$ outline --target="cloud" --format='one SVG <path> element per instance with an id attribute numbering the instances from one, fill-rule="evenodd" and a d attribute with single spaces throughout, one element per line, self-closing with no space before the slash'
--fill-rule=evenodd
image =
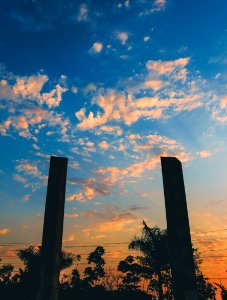
<path id="1" fill-rule="evenodd" d="M 220 101 L 220 107 L 223 108 L 227 108 L 227 96 L 225 96 L 221 98 Z"/>
<path id="2" fill-rule="evenodd" d="M 78 92 L 78 88 L 76 86 L 72 86 L 71 89 L 72 93 L 77 94 Z"/>
<path id="3" fill-rule="evenodd" d="M 155 149 L 159 149 L 159 151 L 169 151 L 167 152 L 176 151 L 183 151 L 184 147 L 178 143 L 177 142 L 177 141 L 164 136 L 158 135 L 149 135 L 141 136 L 137 134 L 132 134 L 128 136 L 130 144 L 132 145 L 134 153 L 135 152 L 141 152 L 141 150 L 149 150 L 155 148 Z"/>
<path id="4" fill-rule="evenodd" d="M 69 164 L 69 166 L 73 169 L 79 169 L 80 168 L 80 164 L 77 162 L 75 161 Z"/>
<path id="5" fill-rule="evenodd" d="M 198 155 L 202 158 L 206 158 L 211 156 L 211 152 L 207 150 L 203 150 L 203 151 L 198 152 Z"/>
<path id="6" fill-rule="evenodd" d="M 42 186 L 47 184 L 47 177 L 43 175 L 43 174 L 40 169 L 39 170 L 40 166 L 43 164 L 39 164 L 39 167 L 37 166 L 37 162 L 24 159 L 19 159 L 21 160 L 16 160 L 16 164 L 14 168 L 18 173 L 14 174 L 13 176 L 14 180 L 21 182 L 24 186 L 26 188 L 31 188 L 33 192 Z M 25 194 L 23 201 L 28 201 L 30 197 L 31 196 L 27 194 L 26 196 Z"/>
<path id="7" fill-rule="evenodd" d="M 109 148 L 109 144 L 105 141 L 101 141 L 103 142 L 99 143 L 99 145 L 98 145 L 101 149 L 106 150 L 110 149 Z"/>
<path id="8" fill-rule="evenodd" d="M 51 84 L 47 75 L 40 75 L 42 74 L 27 76 L 19 76 L 9 73 L 2 74 L 8 79 L 0 80 L 0 93 L 1 109 L 7 110 L 8 118 L 0 123 L 0 134 L 5 135 L 12 135 L 12 133 L 17 132 L 21 136 L 25 138 L 32 138 L 35 140 L 34 136 L 38 134 L 41 129 L 48 126 L 53 127 L 58 127 L 58 131 L 65 139 L 67 132 L 69 123 L 68 119 L 63 119 L 62 114 L 57 113 L 52 109 L 59 106 L 62 99 L 62 94 L 66 92 L 68 89 L 57 83 L 53 88 L 50 88 Z M 63 74 L 58 81 L 65 85 L 65 77 Z"/>
<path id="9" fill-rule="evenodd" d="M 145 171 L 150 170 L 154 170 L 160 163 L 160 155 L 156 155 L 151 157 L 148 156 L 145 160 L 138 162 L 132 164 L 125 168 L 112 167 L 98 168 L 96 172 L 100 175 L 106 176 L 110 182 L 114 183 L 118 181 L 123 180 L 124 177 L 134 177 L 138 178 L 141 177 L 142 173 Z"/>
<path id="10" fill-rule="evenodd" d="M 79 216 L 79 214 L 77 213 L 65 213 L 65 217 L 70 218 L 78 218 Z"/>
<path id="11" fill-rule="evenodd" d="M 11 230 L 7 228 L 3 228 L 1 229 L 0 227 L 0 235 L 7 235 L 10 231 Z"/>
<path id="12" fill-rule="evenodd" d="M 67 198 L 67 201 L 72 201 L 76 200 L 80 202 L 90 201 L 98 195 L 104 196 L 108 196 L 110 193 L 109 194 L 109 189 L 111 188 L 108 183 L 104 182 L 102 182 L 102 180 L 94 178 L 86 178 L 82 179 L 73 178 L 69 179 L 69 183 L 73 185 L 77 185 L 82 186 L 82 191 L 81 189 L 79 193 L 73 194 Z"/>
<path id="13" fill-rule="evenodd" d="M 160 11 L 164 10 L 166 6 L 166 2 L 168 1 L 164 0 L 155 0 L 153 6 L 153 10 L 156 11 Z"/>
<path id="14" fill-rule="evenodd" d="M 83 108 L 79 111 L 75 113 L 76 117 L 81 122 L 76 126 L 81 130 L 88 130 L 98 126 L 104 125 L 108 122 L 113 121 L 122 121 L 128 126 L 142 118 L 151 119 L 160 119 L 163 115 L 164 111 L 168 111 L 168 109 L 172 107 L 172 111 L 179 112 L 185 110 L 189 111 L 199 107 L 203 106 L 201 99 L 201 95 L 199 94 L 192 95 L 179 98 L 159 99 L 157 96 L 153 97 L 145 97 L 137 99 L 133 99 L 131 95 L 125 96 L 124 94 L 120 94 L 113 90 L 109 90 L 107 94 L 98 96 L 94 100 L 96 104 L 104 111 L 102 115 L 99 111 L 95 117 L 93 112 L 91 112 L 86 117 L 86 110 Z"/>
<path id="15" fill-rule="evenodd" d="M 90 50 L 91 53 L 100 53 L 101 52 L 103 48 L 103 44 L 100 42 L 95 42 L 94 44 L 93 42 L 92 48 Z"/>
<path id="16" fill-rule="evenodd" d="M 207 106 L 212 96 L 211 93 L 202 92 L 201 87 L 204 82 L 200 79 L 193 79 L 187 78 L 187 65 L 190 58 L 180 58 L 172 61 L 147 61 L 146 66 L 147 70 L 144 76 L 137 78 L 131 78 L 123 82 L 125 92 L 120 92 L 116 89 L 97 89 L 95 94 L 92 99 L 91 103 L 97 110 L 88 112 L 84 107 L 75 113 L 76 116 L 79 121 L 77 128 L 81 130 L 90 130 L 96 127 L 103 128 L 111 121 L 122 122 L 129 126 L 141 119 L 149 119 L 153 120 L 171 117 L 183 111 L 189 111 L 203 106 L 203 104 L 205 98 Z M 102 133 L 97 128 L 97 134 Z"/>
<path id="17" fill-rule="evenodd" d="M 104 112 L 102 115 L 98 112 L 96 117 L 93 112 L 88 113 L 90 114 L 86 118 L 86 112 L 84 108 L 83 108 L 75 114 L 79 121 L 82 121 L 76 126 L 82 130 L 86 130 L 91 129 L 98 126 L 103 125 L 109 121 L 116 120 L 124 120 L 125 124 L 130 125 L 135 122 L 142 117 L 145 117 L 153 119 L 157 119 L 161 117 L 162 113 L 162 109 L 158 108 L 156 104 L 158 100 L 157 98 L 143 99 L 143 98 L 136 101 L 135 102 L 129 94 L 127 98 L 124 94 L 117 93 L 113 90 L 111 90 L 105 95 L 101 95 L 97 97 L 95 101 L 98 106 L 101 107 Z"/>
<path id="18" fill-rule="evenodd" d="M 93 211 L 87 212 L 93 217 L 94 221 L 91 225 L 84 229 L 83 232 L 85 236 L 91 238 L 95 235 L 101 235 L 109 233 L 119 232 L 123 230 L 126 231 L 134 229 L 141 223 L 141 217 L 136 214 L 136 213 L 147 208 L 143 207 L 134 207 L 123 210 L 120 210 L 119 206 L 108 205 L 103 212 L 99 212 Z"/>
<path id="19" fill-rule="evenodd" d="M 146 63 L 146 66 L 148 70 L 154 72 L 159 75 L 164 75 L 166 76 L 171 75 L 177 80 L 186 80 L 187 72 L 186 66 L 189 62 L 189 58 L 187 57 L 185 58 L 180 58 L 175 60 L 169 61 L 157 61 L 151 60 Z"/>
<path id="20" fill-rule="evenodd" d="M 227 121 L 227 96 L 222 96 L 218 102 L 212 107 L 213 111 L 211 115 L 213 119 L 222 123 L 226 123 Z"/>
<path id="21" fill-rule="evenodd" d="M 9 116 L 7 120 L 0 123 L 0 134 L 5 135 L 10 134 L 11 130 L 18 132 L 19 136 L 26 138 L 32 138 L 34 135 L 39 133 L 39 130 L 47 126 L 56 128 L 57 127 L 59 128 L 59 132 L 62 136 L 66 136 L 68 129 L 69 123 L 69 119 L 63 119 L 61 114 L 58 114 L 53 111 L 49 111 L 45 109 L 38 107 L 30 107 L 32 108 L 19 109 L 18 113 L 20 113 L 20 115 Z"/>
<path id="22" fill-rule="evenodd" d="M 125 32 L 118 32 L 117 31 L 116 36 L 120 41 L 122 45 L 125 45 L 128 39 L 128 34 Z"/>
<path id="23" fill-rule="evenodd" d="M 156 91 L 157 90 L 158 90 L 162 87 L 163 83 L 161 80 L 149 80 L 144 82 L 144 87 L 146 88 L 150 88 Z"/>
<path id="24" fill-rule="evenodd" d="M 83 91 L 85 95 L 93 92 L 96 91 L 97 88 L 95 84 L 94 83 L 90 83 L 86 85 L 83 89 Z"/>
<path id="25" fill-rule="evenodd" d="M 110 126 L 104 125 L 100 127 L 99 128 L 95 133 L 98 135 L 102 135 L 103 133 L 110 134 L 118 136 L 121 136 L 123 132 L 122 129 L 118 126 Z"/>
<path id="26" fill-rule="evenodd" d="M 40 103 L 43 104 L 45 103 L 49 108 L 56 107 L 58 107 L 60 103 L 62 100 L 62 93 L 66 92 L 69 89 L 60 86 L 58 83 L 53 90 L 52 90 L 48 93 L 42 93 L 39 98 L 40 99 Z"/>
<path id="27" fill-rule="evenodd" d="M 40 177 L 41 175 L 39 171 L 37 166 L 33 164 L 26 163 L 26 161 L 22 161 L 24 162 L 18 164 L 15 168 L 18 172 L 27 173 L 25 174 L 33 175 L 35 177 Z"/>
<path id="28" fill-rule="evenodd" d="M 88 8 L 86 4 L 84 3 L 79 6 L 79 11 L 77 17 L 77 21 L 82 22 L 87 21 L 89 20 L 88 15 Z"/>
<path id="29" fill-rule="evenodd" d="M 27 194 L 23 196 L 23 201 L 25 202 L 29 201 L 30 197 L 30 196 L 31 195 Z"/>
<path id="30" fill-rule="evenodd" d="M 70 202 L 73 201 L 77 201 L 83 203 L 87 201 L 85 200 L 83 195 L 81 191 L 80 193 L 76 194 L 73 194 L 71 195 L 66 198 L 66 201 Z"/>
<path id="31" fill-rule="evenodd" d="M 69 234 L 71 235 L 68 235 L 66 239 L 63 240 L 63 242 L 71 242 L 76 240 L 76 236 L 73 234 Z"/>
<path id="32" fill-rule="evenodd" d="M 166 9 L 167 0 L 154 0 L 151 8 L 147 9 L 146 9 L 139 14 L 140 16 L 144 16 L 152 14 L 157 12 L 161 12 Z"/>
<path id="33" fill-rule="evenodd" d="M 27 179 L 22 176 L 18 174 L 13 174 L 13 176 L 14 180 L 18 181 L 24 184 L 27 183 Z"/>
<path id="34" fill-rule="evenodd" d="M 24 99 L 33 100 L 31 101 L 36 101 L 42 105 L 45 104 L 50 108 L 59 106 L 62 99 L 62 94 L 67 91 L 67 88 L 62 87 L 58 84 L 50 91 L 41 93 L 44 86 L 49 80 L 48 75 L 34 75 L 25 77 L 27 76 L 22 77 L 18 76 L 14 76 L 14 79 L 11 83 L 6 80 L 0 80 L 0 99 L 4 100 L 19 101 L 24 101 Z"/>

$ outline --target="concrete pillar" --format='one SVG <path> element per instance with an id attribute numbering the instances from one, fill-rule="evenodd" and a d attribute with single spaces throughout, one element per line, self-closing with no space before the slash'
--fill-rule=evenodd
<path id="1" fill-rule="evenodd" d="M 176 157 L 161 157 L 162 172 L 163 178 L 164 191 L 166 211 L 167 225 L 168 234 L 172 260 L 171 264 L 174 289 L 174 300 L 199 300 L 196 285 L 196 280 L 191 240 L 186 198 L 182 168 L 181 162 Z"/>
<path id="2" fill-rule="evenodd" d="M 59 268 L 60 256 L 62 243 L 63 225 L 64 214 L 65 194 L 67 170 L 67 158 L 51 156 L 50 161 L 48 184 L 47 190 L 45 211 L 43 231 L 41 254 L 40 276 L 40 280 L 37 286 L 38 287 L 36 300 L 58 300 L 58 290 Z"/>

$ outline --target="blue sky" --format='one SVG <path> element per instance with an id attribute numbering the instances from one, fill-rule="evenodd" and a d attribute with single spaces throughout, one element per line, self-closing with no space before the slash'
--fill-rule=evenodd
<path id="1" fill-rule="evenodd" d="M 0 136 L 1 150 L 0 179 L 1 191 L 0 242 L 40 243 L 50 154 L 69 157 L 64 238 L 64 242 L 73 243 L 126 241 L 139 232 L 142 219 L 146 219 L 149 225 L 166 226 L 159 155 L 177 156 L 183 164 L 193 238 L 198 241 L 198 232 L 223 229 L 226 225 L 226 173 L 227 75 L 227 40 L 226 1 L 196 0 L 112 1 L 22 1 L 0 2 Z M 214 237 L 219 248 L 224 246 L 219 234 Z M 207 265 L 207 273 L 211 272 L 212 265 Z M 204 245 L 205 249 L 212 250 L 212 246 Z M 224 267 L 220 266 L 219 275 Z"/>

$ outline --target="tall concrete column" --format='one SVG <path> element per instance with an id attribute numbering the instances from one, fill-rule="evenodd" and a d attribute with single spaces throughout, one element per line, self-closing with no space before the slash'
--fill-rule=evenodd
<path id="1" fill-rule="evenodd" d="M 172 274 L 174 289 L 174 300 L 199 300 L 196 285 L 195 267 L 194 265 L 191 238 L 186 198 L 183 175 L 181 162 L 176 157 L 161 157 L 162 170 L 164 190 L 168 234 L 172 260 Z"/>
<path id="2" fill-rule="evenodd" d="M 48 184 L 47 190 L 45 211 L 43 231 L 41 254 L 40 277 L 37 293 L 37 300 L 58 300 L 58 286 L 60 256 L 62 243 L 63 227 L 64 211 L 67 167 L 67 158 L 51 156 L 50 161 Z"/>

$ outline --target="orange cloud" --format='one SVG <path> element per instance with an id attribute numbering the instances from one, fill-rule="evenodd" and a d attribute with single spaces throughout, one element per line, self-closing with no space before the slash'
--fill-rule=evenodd
<path id="1" fill-rule="evenodd" d="M 157 90 L 158 90 L 163 86 L 163 82 L 160 80 L 149 80 L 144 82 L 144 87 L 146 88 L 150 88 L 156 91 Z"/>
<path id="2" fill-rule="evenodd" d="M 184 80 L 186 79 L 187 71 L 185 67 L 189 63 L 189 59 L 188 57 L 186 58 L 181 58 L 176 60 L 168 61 L 157 61 L 151 60 L 147 62 L 146 66 L 148 70 L 156 72 L 156 74 L 160 75 L 164 75 L 166 76 L 172 73 L 175 78 L 177 80 Z M 173 74 L 175 72 L 173 71 L 176 71 L 175 74 Z"/>
<path id="3" fill-rule="evenodd" d="M 101 52 L 103 48 L 103 44 L 100 42 L 96 42 L 94 43 L 93 44 L 91 49 L 91 53 L 100 53 Z"/>
<path id="4" fill-rule="evenodd" d="M 101 141 L 103 142 L 99 143 L 99 147 L 104 150 L 108 150 L 109 148 L 109 144 L 105 141 Z"/>
<path id="5" fill-rule="evenodd" d="M 51 127 L 56 127 L 60 128 L 60 132 L 64 137 L 68 130 L 69 123 L 68 119 L 64 120 L 60 114 L 56 114 L 54 111 L 50 111 L 43 109 L 39 107 L 34 108 L 21 110 L 20 112 L 21 116 L 11 116 L 4 122 L 0 124 L 0 134 L 5 135 L 10 131 L 10 127 L 16 131 L 18 131 L 19 135 L 26 138 L 31 138 L 32 136 L 31 131 L 30 133 L 30 128 L 34 128 L 35 125 L 37 129 L 35 132 L 38 133 L 40 129 L 47 125 Z M 45 121 L 45 124 L 41 123 Z"/>
<path id="6" fill-rule="evenodd" d="M 0 235 L 7 235 L 10 231 L 10 229 L 6 228 L 2 228 L 4 229 L 0 229 Z"/>

